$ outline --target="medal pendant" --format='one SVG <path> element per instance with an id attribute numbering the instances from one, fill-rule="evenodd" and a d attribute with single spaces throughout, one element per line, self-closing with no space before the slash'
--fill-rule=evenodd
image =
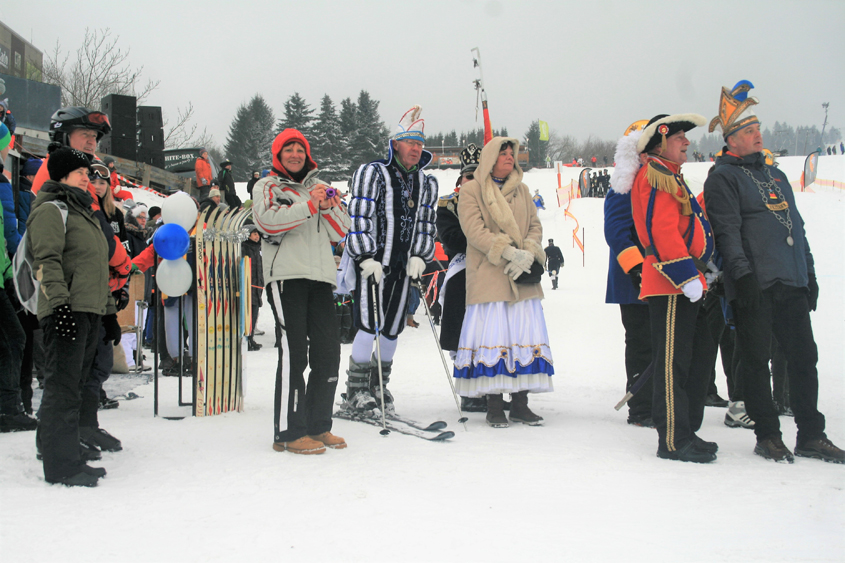
<path id="1" fill-rule="evenodd" d="M 413 209 L 414 205 L 415 205 L 413 200 L 408 200 L 407 204 L 408 208 Z"/>
<path id="2" fill-rule="evenodd" d="M 789 246 L 793 246 L 794 245 L 794 241 L 790 234 L 786 239 L 786 241 Z"/>

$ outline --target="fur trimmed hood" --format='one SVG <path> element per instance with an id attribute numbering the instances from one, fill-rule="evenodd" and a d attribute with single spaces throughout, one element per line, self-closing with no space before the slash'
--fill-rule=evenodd
<path id="1" fill-rule="evenodd" d="M 482 197 L 498 227 L 508 236 L 516 247 L 521 249 L 523 245 L 523 237 L 507 202 L 514 197 L 517 188 L 522 184 L 523 172 L 517 163 L 516 156 L 519 151 L 519 142 L 516 138 L 495 137 L 486 144 L 482 150 L 478 167 L 474 173 L 474 179 L 480 184 Z M 508 176 L 501 188 L 492 180 L 491 173 L 503 144 L 509 142 L 513 144 L 514 154 L 514 169 Z"/>

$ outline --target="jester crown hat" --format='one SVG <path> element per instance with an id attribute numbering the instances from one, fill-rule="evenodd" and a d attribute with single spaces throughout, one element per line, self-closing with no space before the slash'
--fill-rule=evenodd
<path id="1" fill-rule="evenodd" d="M 416 105 L 406 111 L 400 120 L 393 136 L 393 140 L 416 140 L 425 143 L 424 124 L 424 120 L 419 117 L 422 109 L 420 106 Z"/>
<path id="2" fill-rule="evenodd" d="M 460 153 L 461 169 L 461 175 L 472 172 L 477 169 L 481 154 L 481 149 L 473 143 L 469 143 Z"/>
<path id="3" fill-rule="evenodd" d="M 758 100 L 754 97 L 748 97 L 748 91 L 754 88 L 753 84 L 746 80 L 741 80 L 730 90 L 724 87 L 722 88 L 719 106 L 719 115 L 712 119 L 709 126 L 709 132 L 713 132 L 716 127 L 720 127 L 725 138 L 743 128 L 760 122 L 751 107 L 758 104 Z"/>

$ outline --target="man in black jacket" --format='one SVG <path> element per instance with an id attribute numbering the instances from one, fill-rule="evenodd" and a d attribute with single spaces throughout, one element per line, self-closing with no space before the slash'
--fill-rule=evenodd
<path id="1" fill-rule="evenodd" d="M 242 204 L 235 191 L 235 185 L 231 169 L 232 169 L 232 165 L 231 161 L 226 160 L 221 163 L 218 178 L 218 183 L 220 191 L 223 192 L 223 196 L 225 203 L 233 209 L 238 209 Z"/>
<path id="2" fill-rule="evenodd" d="M 746 94 L 754 85 L 742 80 L 731 91 L 723 87 L 719 115 L 710 123 L 710 131 L 721 125 L 726 145 L 704 187 L 706 207 L 714 231 L 717 248 L 723 258 L 726 297 L 733 304 L 740 374 L 748 416 L 755 421 L 756 454 L 775 461 L 793 463 L 793 455 L 782 441 L 777 410 L 772 402 L 769 365 L 772 334 L 777 338 L 788 361 L 790 398 L 798 431 L 794 453 L 799 456 L 817 458 L 836 463 L 845 463 L 845 453 L 825 436 L 825 417 L 817 409 L 818 395 L 817 350 L 810 319 L 810 311 L 815 311 L 819 292 L 812 255 L 788 179 L 781 171 L 765 162 L 759 121 L 750 108 L 758 102 Z"/>
<path id="3" fill-rule="evenodd" d="M 555 245 L 553 239 L 548 239 L 549 246 L 545 248 L 546 260 L 546 268 L 552 281 L 552 289 L 555 290 L 558 288 L 558 281 L 559 271 L 565 262 L 560 248 Z"/>

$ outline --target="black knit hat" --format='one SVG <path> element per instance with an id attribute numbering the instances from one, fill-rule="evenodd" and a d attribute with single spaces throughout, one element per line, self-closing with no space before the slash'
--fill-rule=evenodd
<path id="1" fill-rule="evenodd" d="M 67 147 L 62 147 L 49 154 L 49 158 L 47 164 L 50 179 L 57 182 L 66 177 L 72 172 L 80 168 L 85 168 L 87 172 L 91 171 L 89 158 L 86 154 L 78 150 Z"/>

